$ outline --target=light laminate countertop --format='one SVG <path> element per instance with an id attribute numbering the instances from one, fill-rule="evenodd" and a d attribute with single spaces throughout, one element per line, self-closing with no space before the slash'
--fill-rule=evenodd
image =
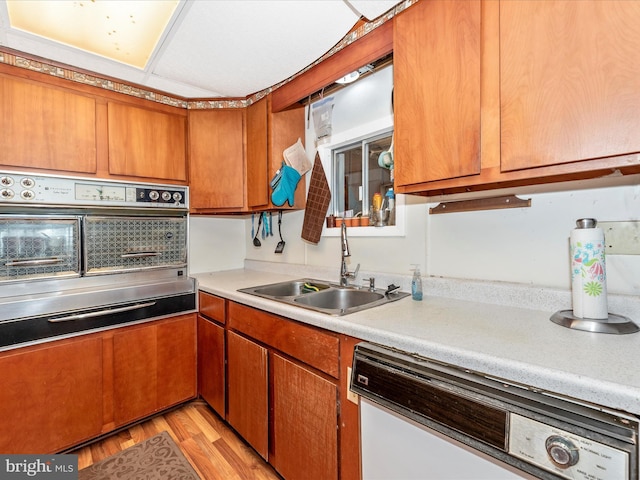
<path id="1" fill-rule="evenodd" d="M 246 269 L 194 274 L 201 290 L 253 307 L 308 324 L 387 346 L 497 378 L 629 413 L 640 414 L 640 333 L 623 335 L 600 334 L 573 330 L 552 323 L 549 319 L 554 310 L 525 308 L 429 295 L 427 289 L 422 302 L 414 301 L 409 297 L 378 307 L 343 316 L 332 316 L 238 292 L 238 289 L 301 278 L 305 276 Z"/>

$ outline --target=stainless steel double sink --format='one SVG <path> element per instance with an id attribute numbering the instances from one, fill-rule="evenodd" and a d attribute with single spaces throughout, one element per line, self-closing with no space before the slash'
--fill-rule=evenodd
<path id="1" fill-rule="evenodd" d="M 288 281 L 246 288 L 241 289 L 237 291 L 331 315 L 339 316 L 348 314 L 386 304 L 408 296 L 408 293 L 395 291 L 389 293 L 384 290 L 378 289 L 372 290 L 363 288 L 345 287 L 324 281 L 305 278 L 292 281 Z"/>

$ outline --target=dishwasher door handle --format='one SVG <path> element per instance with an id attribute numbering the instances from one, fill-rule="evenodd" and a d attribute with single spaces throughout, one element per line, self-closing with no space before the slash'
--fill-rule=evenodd
<path id="1" fill-rule="evenodd" d="M 119 313 L 136 310 L 147 307 L 155 305 L 157 301 L 153 301 L 144 303 L 133 305 L 110 309 L 106 309 L 93 312 L 84 313 L 80 314 L 76 314 L 58 318 L 49 319 L 48 322 L 53 323 L 81 320 L 89 318 L 99 317 L 104 315 L 111 314 Z"/>

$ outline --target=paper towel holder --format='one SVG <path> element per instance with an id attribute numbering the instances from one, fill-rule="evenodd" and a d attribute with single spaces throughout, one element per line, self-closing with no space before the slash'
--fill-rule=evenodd
<path id="1" fill-rule="evenodd" d="M 610 313 L 607 319 L 599 319 L 581 318 L 574 315 L 572 310 L 561 310 L 554 313 L 549 319 L 556 324 L 572 329 L 586 331 L 594 333 L 621 334 L 628 334 L 640 331 L 640 327 L 627 317 Z"/>

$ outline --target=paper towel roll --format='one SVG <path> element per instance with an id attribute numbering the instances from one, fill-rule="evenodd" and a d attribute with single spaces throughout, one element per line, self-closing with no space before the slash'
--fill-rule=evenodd
<path id="1" fill-rule="evenodd" d="M 572 291 L 573 315 L 580 318 L 603 319 L 608 319 L 608 313 L 605 260 L 605 247 L 603 230 L 594 226 L 590 228 L 577 228 L 571 231 L 570 240 L 572 279 Z"/>

